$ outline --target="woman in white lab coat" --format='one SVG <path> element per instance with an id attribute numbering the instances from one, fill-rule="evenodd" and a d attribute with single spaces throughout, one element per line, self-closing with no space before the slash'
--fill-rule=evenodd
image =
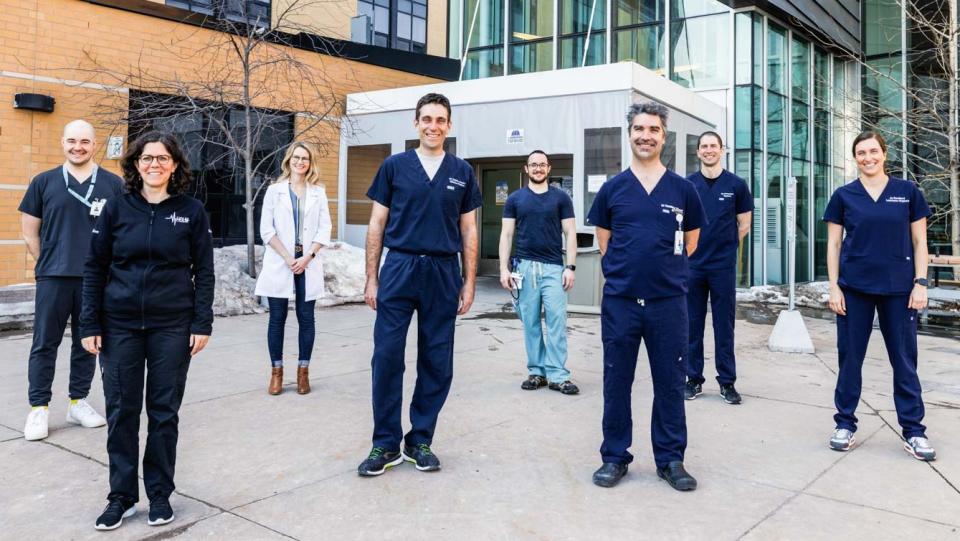
<path id="1" fill-rule="evenodd" d="M 262 268 L 256 284 L 255 294 L 269 298 L 268 348 L 272 367 L 268 392 L 273 395 L 281 394 L 283 385 L 283 343 L 288 301 L 294 299 L 299 328 L 299 349 L 297 379 L 297 392 L 304 395 L 310 391 L 308 370 L 315 336 L 314 302 L 324 293 L 324 275 L 321 261 L 317 257 L 319 250 L 330 243 L 332 225 L 325 190 L 319 179 L 318 153 L 312 145 L 304 142 L 293 142 L 286 151 L 282 164 L 282 172 L 277 181 L 268 187 L 264 198 L 260 226 L 260 234 L 265 246 Z"/>

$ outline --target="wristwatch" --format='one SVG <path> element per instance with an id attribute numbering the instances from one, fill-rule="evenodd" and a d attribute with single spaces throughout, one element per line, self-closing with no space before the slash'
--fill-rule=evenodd
<path id="1" fill-rule="evenodd" d="M 576 270 L 576 266 L 574 265 L 565 265 L 564 269 L 570 269 L 568 270 L 574 271 Z"/>
<path id="2" fill-rule="evenodd" d="M 920 285 L 924 287 L 928 287 L 928 282 L 927 278 L 915 278 L 913 282 L 915 284 Z"/>

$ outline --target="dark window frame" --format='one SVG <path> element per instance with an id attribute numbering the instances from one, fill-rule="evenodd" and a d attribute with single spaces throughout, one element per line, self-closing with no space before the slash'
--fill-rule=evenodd
<path id="1" fill-rule="evenodd" d="M 368 4 L 375 15 L 376 7 L 386 8 L 388 13 L 388 27 L 386 35 L 376 31 L 376 19 L 370 20 L 373 27 L 374 45 L 417 53 L 426 54 L 429 37 L 429 0 L 357 0 L 359 14 L 359 4 Z M 399 21 L 401 15 L 410 16 L 410 39 L 399 37 Z M 414 19 L 419 19 L 423 21 L 424 29 L 423 43 L 414 40 Z M 410 3 L 410 11 L 400 11 L 400 1 Z M 418 5 L 423 8 L 423 17 L 416 14 Z M 382 37 L 385 42 L 377 42 L 378 37 Z"/>
<path id="2" fill-rule="evenodd" d="M 166 5 L 183 9 L 192 12 L 211 16 L 217 19 L 253 24 L 258 14 L 252 17 L 249 15 L 251 6 L 256 6 L 264 10 L 265 19 L 261 19 L 261 26 L 272 27 L 272 0 L 232 0 L 234 2 L 238 1 L 242 2 L 248 15 L 244 16 L 243 14 L 235 15 L 230 11 L 231 0 L 165 0 Z"/>

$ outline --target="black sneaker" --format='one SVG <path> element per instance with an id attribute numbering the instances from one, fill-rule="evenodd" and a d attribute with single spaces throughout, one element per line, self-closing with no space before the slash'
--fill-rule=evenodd
<path id="1" fill-rule="evenodd" d="M 427 444 L 422 443 L 412 447 L 405 445 L 401 453 L 404 460 L 413 463 L 418 471 L 436 471 L 441 469 L 440 461 Z"/>
<path id="2" fill-rule="evenodd" d="M 536 390 L 543 387 L 547 386 L 547 381 L 545 377 L 541 376 L 534 375 L 530 375 L 521 385 L 521 389 L 526 390 Z"/>
<path id="3" fill-rule="evenodd" d="M 626 475 L 628 468 L 627 464 L 608 463 L 604 463 L 593 475 L 593 483 L 598 486 L 609 488 L 615 486 Z"/>
<path id="4" fill-rule="evenodd" d="M 688 380 L 685 385 L 684 390 L 684 396 L 685 400 L 693 400 L 702 393 L 702 384 L 695 382 L 691 380 Z"/>
<path id="5" fill-rule="evenodd" d="M 402 457 L 399 451 L 386 451 L 381 447 L 374 447 L 368 456 L 358 467 L 358 475 L 363 476 L 378 476 L 382 474 L 389 468 L 393 467 L 402 463 Z"/>
<path id="6" fill-rule="evenodd" d="M 740 404 L 742 400 L 741 396 L 736 390 L 733 384 L 729 384 L 725 385 L 720 385 L 720 394 L 726 403 L 731 404 Z"/>
<path id="7" fill-rule="evenodd" d="M 149 506 L 148 525 L 153 526 L 157 526 L 167 524 L 173 521 L 175 517 L 167 497 L 160 496 L 151 500 Z"/>
<path id="8" fill-rule="evenodd" d="M 666 481 L 675 489 L 679 491 L 691 491 L 697 489 L 697 482 L 684 468 L 682 461 L 673 461 L 663 468 L 657 468 L 657 476 Z"/>
<path id="9" fill-rule="evenodd" d="M 123 519 L 131 517 L 136 513 L 136 509 L 133 503 L 126 504 L 118 500 L 114 500 L 109 502 L 103 512 L 96 521 L 95 525 L 95 529 L 104 531 L 109 530 L 113 530 L 121 526 Z"/>
<path id="10" fill-rule="evenodd" d="M 549 383 L 549 389 L 561 392 L 562 394 L 569 395 L 574 395 L 579 393 L 579 388 L 574 384 L 570 380 L 560 383 Z"/>

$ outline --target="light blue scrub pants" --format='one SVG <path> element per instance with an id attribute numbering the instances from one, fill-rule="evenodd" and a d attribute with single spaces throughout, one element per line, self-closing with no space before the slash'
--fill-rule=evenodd
<path id="1" fill-rule="evenodd" d="M 530 375 L 543 376 L 550 382 L 559 384 L 569 380 L 571 374 L 565 367 L 567 356 L 566 315 L 566 295 L 562 286 L 563 266 L 521 259 L 519 269 L 523 278 L 518 300 L 524 329 L 528 371 Z M 544 336 L 540 310 L 544 311 L 546 326 L 546 336 Z"/>

